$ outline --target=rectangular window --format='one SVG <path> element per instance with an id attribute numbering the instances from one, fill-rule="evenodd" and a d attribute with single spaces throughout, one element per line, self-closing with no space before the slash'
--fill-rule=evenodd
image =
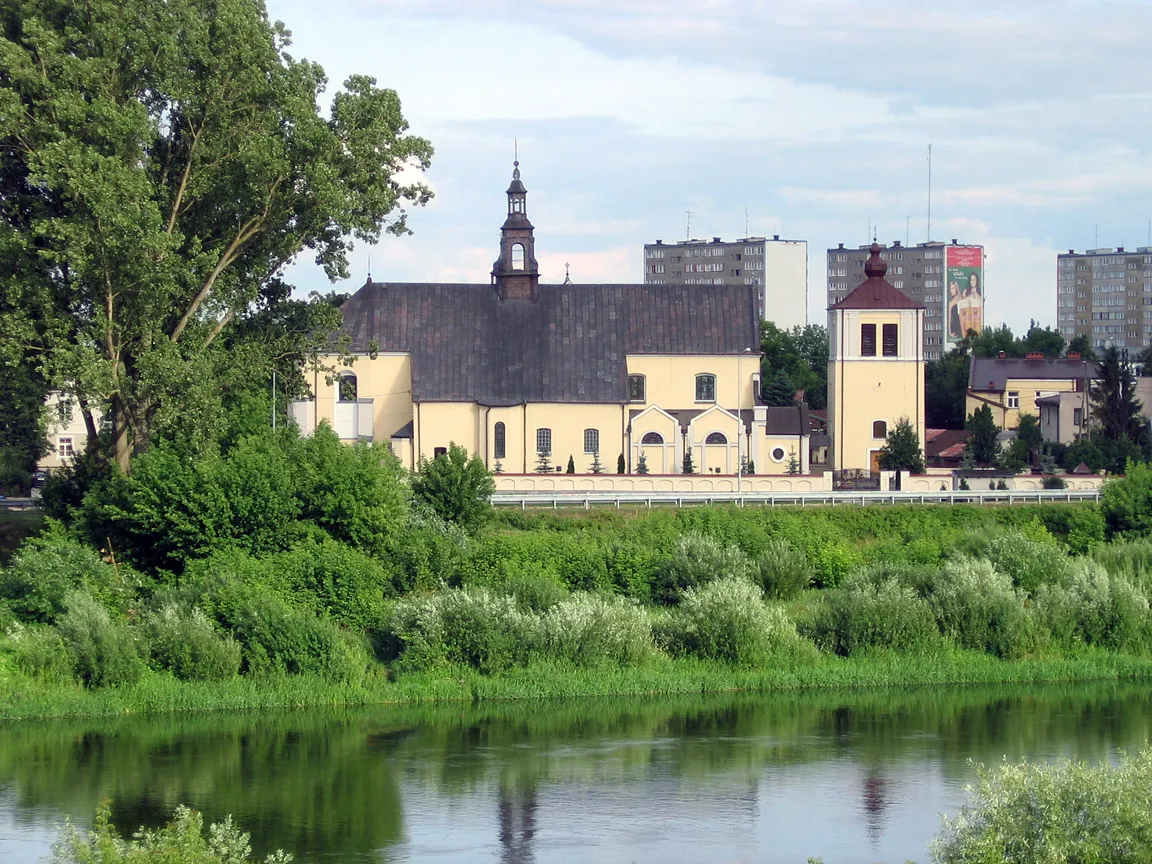
<path id="1" fill-rule="evenodd" d="M 434 459 L 442 457 L 447 455 L 447 448 L 443 447 L 434 447 Z"/>
<path id="2" fill-rule="evenodd" d="M 1073 409 L 1073 424 L 1078 427 L 1082 425 L 1082 417 L 1083 409 L 1078 407 Z"/>
<path id="3" fill-rule="evenodd" d="M 1019 392 L 1008 392 L 1007 397 L 1007 407 L 1011 409 L 1019 409 Z"/>
<path id="4" fill-rule="evenodd" d="M 704 374 L 696 376 L 696 402 L 715 402 L 715 376 L 710 374 Z"/>
<path id="5" fill-rule="evenodd" d="M 861 356 L 876 356 L 876 324 L 861 324 L 861 339 L 860 352 Z"/>
<path id="6" fill-rule="evenodd" d="M 898 324 L 884 324 L 882 332 L 882 352 L 884 357 L 895 357 L 898 353 Z"/>
<path id="7" fill-rule="evenodd" d="M 72 458 L 74 454 L 73 441 L 73 437 L 59 437 L 58 440 L 57 450 L 59 455 L 62 459 L 68 459 Z"/>
<path id="8" fill-rule="evenodd" d="M 538 428 L 536 432 L 536 449 L 538 454 L 551 455 L 552 449 L 552 437 L 550 428 Z"/>
<path id="9" fill-rule="evenodd" d="M 641 375 L 628 375 L 628 386 L 629 400 L 633 402 L 645 402 L 645 376 Z"/>
<path id="10" fill-rule="evenodd" d="M 599 434 L 598 429 L 590 428 L 584 430 L 584 452 L 588 454 L 595 454 L 599 452 Z"/>

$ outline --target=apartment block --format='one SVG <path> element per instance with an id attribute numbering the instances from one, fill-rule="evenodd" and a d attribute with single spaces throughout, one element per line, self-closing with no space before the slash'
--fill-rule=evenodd
<path id="1" fill-rule="evenodd" d="M 881 244 L 881 255 L 888 264 L 887 281 L 911 299 L 925 306 L 923 348 L 925 360 L 936 360 L 970 330 L 980 331 L 983 326 L 984 292 L 984 251 L 982 246 L 963 245 L 953 238 L 950 243 L 927 242 L 905 247 L 899 240 L 889 245 Z M 837 248 L 827 250 L 827 307 L 833 307 L 865 279 L 864 266 L 869 257 L 871 245 L 848 247 L 840 243 Z"/>
<path id="2" fill-rule="evenodd" d="M 1060 332 L 1069 340 L 1082 335 L 1089 337 L 1094 348 L 1113 346 L 1138 350 L 1152 343 L 1152 247 L 1144 246 L 1128 252 L 1123 247 L 1091 249 L 1079 254 L 1074 250 L 1058 255 L 1057 290 L 1057 319 Z"/>
<path id="3" fill-rule="evenodd" d="M 711 240 L 688 240 L 667 244 L 660 240 L 644 246 L 644 284 L 690 285 L 758 285 L 758 299 L 761 317 L 785 329 L 807 324 L 808 259 L 806 241 L 786 240 L 775 234 L 772 238 L 750 237 L 727 242 L 716 236 Z"/>

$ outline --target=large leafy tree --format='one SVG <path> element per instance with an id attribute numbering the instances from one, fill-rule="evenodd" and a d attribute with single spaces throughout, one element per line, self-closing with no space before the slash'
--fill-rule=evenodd
<path id="1" fill-rule="evenodd" d="M 925 418 L 927 426 L 931 428 L 960 429 L 964 427 L 965 415 L 965 403 L 968 386 L 970 361 L 966 345 L 961 345 L 944 354 L 940 360 L 930 361 L 925 366 Z"/>
<path id="2" fill-rule="evenodd" d="M 808 404 L 815 409 L 824 409 L 827 404 L 827 369 L 829 350 L 827 328 L 817 325 L 796 326 L 788 330 L 780 328 L 770 321 L 761 321 L 762 380 L 766 382 L 765 393 L 769 384 L 785 376 L 792 389 L 787 401 L 778 404 L 792 404 L 796 388 L 803 390 Z"/>
<path id="3" fill-rule="evenodd" d="M 451 442 L 448 451 L 431 460 L 421 459 L 418 473 L 412 480 L 412 490 L 417 499 L 425 503 L 440 517 L 458 524 L 470 531 L 477 529 L 490 515 L 492 508 L 490 499 L 495 489 L 493 477 L 477 454 L 469 455 L 467 449 Z"/>
<path id="4" fill-rule="evenodd" d="M 10 356 L 30 351 L 48 384 L 78 399 L 83 409 L 100 404 L 110 412 L 115 460 L 126 469 L 132 454 L 172 428 L 194 441 L 207 436 L 201 427 L 221 415 L 222 377 L 264 381 L 274 361 L 265 350 L 240 350 L 239 330 L 252 316 L 291 301 L 278 279 L 285 265 L 306 249 L 333 279 L 346 276 L 351 238 L 373 241 L 383 232 L 406 232 L 403 204 L 428 201 L 427 187 L 397 179 L 404 166 L 426 167 L 432 152 L 427 140 L 408 135 L 397 95 L 364 76 L 351 76 L 323 115 L 317 105 L 327 83 L 320 66 L 288 55 L 288 31 L 268 20 L 261 0 L 88 0 L 10 0 L 0 10 L 0 266 L 17 276 L 0 283 L 0 341 Z M 323 338 L 337 321 L 332 305 L 318 299 L 303 310 L 314 314 L 305 331 Z"/>
<path id="5" fill-rule="evenodd" d="M 925 469 L 922 451 L 916 431 L 908 418 L 901 418 L 889 432 L 885 444 L 880 451 L 880 467 L 885 470 L 905 470 L 914 473 L 923 473 Z"/>
<path id="6" fill-rule="evenodd" d="M 990 407 L 985 404 L 980 406 L 968 417 L 965 426 L 971 433 L 966 445 L 966 450 L 976 464 L 990 465 L 994 463 L 1000 454 L 1000 445 L 997 439 L 1000 429 L 995 423 Z"/>

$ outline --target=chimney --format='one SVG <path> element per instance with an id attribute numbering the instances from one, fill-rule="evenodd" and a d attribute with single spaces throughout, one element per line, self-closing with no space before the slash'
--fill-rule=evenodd
<path id="1" fill-rule="evenodd" d="M 713 237 L 713 241 L 712 242 L 716 243 L 720 243 L 722 238 L 718 237 Z"/>
<path id="2" fill-rule="evenodd" d="M 1122 253 L 1125 251 L 1124 248 L 1125 247 L 1117 247 L 1117 251 L 1118 253 Z"/>
<path id="3" fill-rule="evenodd" d="M 953 246 L 958 245 L 958 243 L 957 238 L 951 238 L 951 243 Z"/>
<path id="4" fill-rule="evenodd" d="M 1072 360 L 1080 360 L 1082 356 L 1080 352 L 1068 352 L 1067 359 Z"/>
<path id="5" fill-rule="evenodd" d="M 1069 249 L 1067 253 L 1071 255 L 1075 254 L 1075 250 L 1073 249 Z"/>
<path id="6" fill-rule="evenodd" d="M 844 245 L 843 243 L 839 243 L 838 246 L 839 249 L 844 249 Z"/>
<path id="7" fill-rule="evenodd" d="M 1025 360 L 1043 360 L 1044 356 L 1042 352 L 1028 352 L 1025 356 Z"/>
<path id="8" fill-rule="evenodd" d="M 780 238 L 779 234 L 774 234 L 772 239 L 778 241 Z"/>
<path id="9" fill-rule="evenodd" d="M 893 247 L 901 247 L 902 243 L 898 240 L 893 242 Z"/>
<path id="10" fill-rule="evenodd" d="M 662 241 L 661 239 L 657 239 L 655 242 L 655 245 L 662 245 Z"/>

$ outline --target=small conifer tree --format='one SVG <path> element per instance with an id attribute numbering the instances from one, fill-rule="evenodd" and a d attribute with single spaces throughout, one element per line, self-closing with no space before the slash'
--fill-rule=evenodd
<path id="1" fill-rule="evenodd" d="M 650 472 L 647 463 L 645 454 L 641 452 L 637 463 L 636 470 L 636 474 L 646 475 Z"/>
<path id="2" fill-rule="evenodd" d="M 536 473 L 552 473 L 553 469 L 550 460 L 550 453 L 541 449 L 537 454 Z"/>
<path id="3" fill-rule="evenodd" d="M 565 473 L 570 474 L 574 474 L 575 470 L 574 457 L 570 455 Z"/>
<path id="4" fill-rule="evenodd" d="M 503 468 L 501 459 L 496 459 L 493 466 L 493 474 L 499 474 L 503 473 Z"/>
<path id="5" fill-rule="evenodd" d="M 800 462 L 796 453 L 795 448 L 791 448 L 790 450 L 785 472 L 790 475 L 798 475 L 800 472 Z"/>
<path id="6" fill-rule="evenodd" d="M 751 475 L 756 475 L 756 468 L 754 460 L 755 459 L 749 458 L 747 463 L 746 474 Z"/>
<path id="7" fill-rule="evenodd" d="M 695 469 L 691 447 L 688 447 L 685 451 L 682 462 L 682 473 L 687 474 L 695 474 Z"/>
<path id="8" fill-rule="evenodd" d="M 626 474 L 626 467 L 625 458 L 622 452 L 618 457 L 617 464 L 617 474 Z"/>
<path id="9" fill-rule="evenodd" d="M 593 460 L 590 467 L 591 474 L 602 474 L 604 469 L 599 459 L 599 455 L 598 450 L 593 452 Z"/>

